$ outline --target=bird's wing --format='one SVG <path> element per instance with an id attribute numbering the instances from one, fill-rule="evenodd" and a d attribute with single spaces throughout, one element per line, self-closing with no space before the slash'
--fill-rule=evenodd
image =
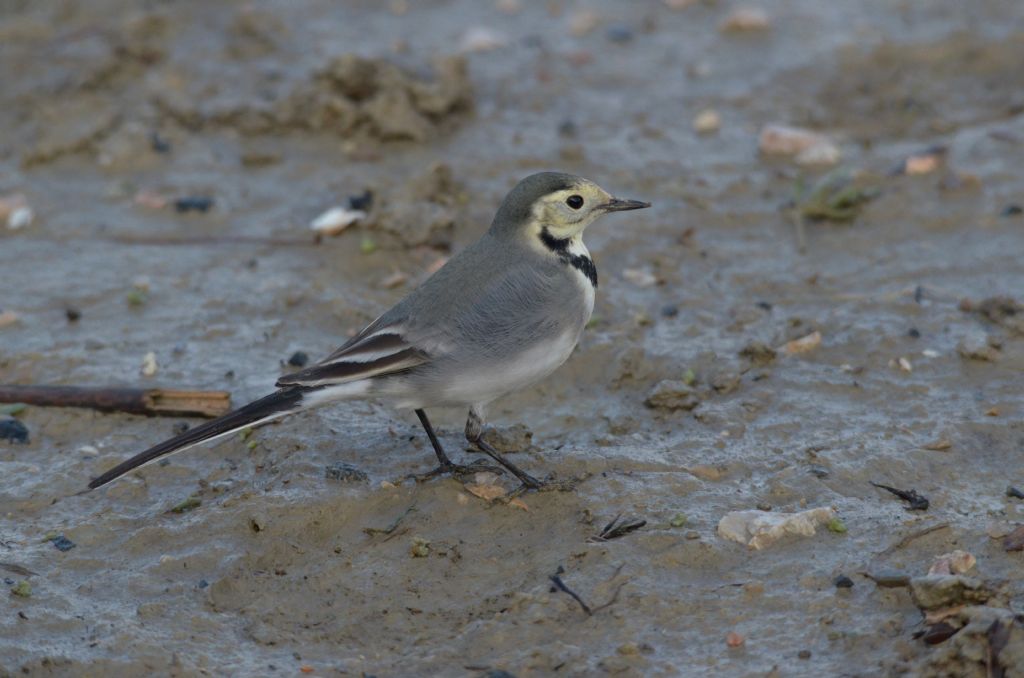
<path id="1" fill-rule="evenodd" d="M 428 362 L 431 356 L 423 349 L 412 345 L 405 337 L 403 322 L 382 322 L 382 318 L 374 322 L 325 359 L 310 367 L 280 378 L 276 385 L 280 387 L 295 385 L 311 387 L 341 384 L 366 378 L 399 372 Z"/>

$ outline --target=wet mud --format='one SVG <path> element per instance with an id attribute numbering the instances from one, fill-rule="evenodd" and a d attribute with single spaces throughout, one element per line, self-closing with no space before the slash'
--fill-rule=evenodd
<path id="1" fill-rule="evenodd" d="M 555 168 L 588 176 L 621 197 L 650 200 L 654 208 L 594 223 L 586 237 L 601 277 L 594 318 L 569 362 L 543 383 L 495 403 L 488 415 L 517 464 L 536 474 L 582 478 L 576 489 L 486 500 L 509 479 L 400 481 L 430 469 L 434 458 L 414 416 L 372 401 L 318 410 L 154 464 L 101 491 L 76 496 L 89 478 L 177 430 L 181 420 L 34 407 L 7 414 L 0 443 L 0 675 L 489 675 L 964 675 L 1022 675 L 1020 502 L 1006 486 L 1023 487 L 1024 192 L 1023 10 L 1019 3 L 766 3 L 768 26 L 722 31 L 734 3 L 324 2 L 138 3 L 101 2 L 6 3 L 0 12 L 0 199 L 21 194 L 33 217 L 0 220 L 0 383 L 108 384 L 230 390 L 237 405 L 268 392 L 295 352 L 322 357 L 483 232 L 507 189 L 529 172 Z M 729 512 L 797 513 L 825 506 L 836 513 L 811 536 L 788 535 L 757 550 L 720 536 L 717 524 Z M 842 158 L 832 167 L 758 153 L 758 134 L 768 124 L 806 128 L 827 136 Z M 807 218 L 807 189 L 839 170 L 861 191 L 836 220 Z M 369 189 L 374 201 L 366 217 L 335 237 L 314 238 L 309 221 Z M 462 411 L 431 412 L 450 454 L 465 460 Z M 929 573 L 937 557 L 960 549 L 977 559 L 970 570 Z M 600 535 L 614 518 L 646 524 L 615 538 Z M 872 483 L 914 492 L 928 500 L 925 511 Z"/>

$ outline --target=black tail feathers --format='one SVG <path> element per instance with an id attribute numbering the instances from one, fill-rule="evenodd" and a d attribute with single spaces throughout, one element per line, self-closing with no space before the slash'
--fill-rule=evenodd
<path id="1" fill-rule="evenodd" d="M 92 480 L 88 485 L 89 489 L 96 489 L 141 466 L 161 457 L 244 428 L 255 423 L 277 417 L 299 409 L 304 394 L 308 389 L 300 387 L 289 387 L 278 391 L 244 406 L 219 418 L 191 429 L 180 435 L 156 445 L 121 463 Z"/>

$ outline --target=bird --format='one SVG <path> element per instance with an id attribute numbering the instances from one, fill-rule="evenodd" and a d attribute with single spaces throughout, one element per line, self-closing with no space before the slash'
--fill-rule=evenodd
<path id="1" fill-rule="evenodd" d="M 539 172 L 523 178 L 504 198 L 488 230 L 392 307 L 318 363 L 277 379 L 275 392 L 153 446 L 91 479 L 86 491 L 93 490 L 157 459 L 303 410 L 352 399 L 380 399 L 400 409 L 415 411 L 437 457 L 438 468 L 417 478 L 468 473 L 480 465 L 457 465 L 446 453 L 426 413 L 426 408 L 445 407 L 469 408 L 464 432 L 466 440 L 518 478 L 524 490 L 550 488 L 556 481 L 541 481 L 518 467 L 486 441 L 484 434 L 486 407 L 500 397 L 544 379 L 569 358 L 591 316 L 598 284 L 597 269 L 582 239 L 586 227 L 605 214 L 651 207 L 649 202 L 616 198 L 589 179 L 560 172 Z"/>

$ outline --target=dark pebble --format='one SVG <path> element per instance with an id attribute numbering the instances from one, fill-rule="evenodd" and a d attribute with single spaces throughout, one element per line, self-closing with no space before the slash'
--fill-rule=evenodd
<path id="1" fill-rule="evenodd" d="M 945 622 L 939 622 L 929 627 L 922 637 L 922 639 L 926 644 L 933 645 L 941 643 L 953 636 L 960 630 Z"/>
<path id="2" fill-rule="evenodd" d="M 577 125 L 570 119 L 565 119 L 558 126 L 558 132 L 559 136 L 567 138 L 574 138 L 577 134 Z"/>
<path id="3" fill-rule="evenodd" d="M 287 362 L 289 366 L 302 367 L 307 364 L 309 359 L 307 354 L 301 351 L 297 351 L 291 355 Z"/>
<path id="4" fill-rule="evenodd" d="M 349 196 L 348 201 L 350 209 L 355 210 L 359 210 L 367 212 L 372 208 L 374 196 L 373 192 L 368 189 L 359 195 Z"/>
<path id="5" fill-rule="evenodd" d="M 1006 491 L 1006 496 L 1012 498 L 1020 499 L 1024 499 L 1024 492 L 1013 486 L 1009 486 Z"/>
<path id="6" fill-rule="evenodd" d="M 226 379 L 232 379 L 236 376 L 233 370 L 229 370 L 225 372 L 224 377 Z"/>
<path id="7" fill-rule="evenodd" d="M 1015 204 L 1010 204 L 1005 207 L 1002 211 L 1000 216 L 1007 217 L 1016 216 L 1020 215 L 1024 213 L 1024 209 L 1021 205 Z"/>
<path id="8" fill-rule="evenodd" d="M 909 337 L 916 339 L 920 338 L 921 334 L 917 328 L 913 327 L 909 329 L 908 334 Z"/>
<path id="9" fill-rule="evenodd" d="M 8 586 L 13 586 L 15 582 L 13 579 L 9 578 L 4 578 L 4 584 Z"/>
<path id="10" fill-rule="evenodd" d="M 170 152 L 171 148 L 170 144 L 160 136 L 158 132 L 155 131 L 151 133 L 150 138 L 151 147 L 154 152 L 165 154 Z"/>
<path id="11" fill-rule="evenodd" d="M 633 31 L 628 28 L 620 26 L 612 26 L 606 32 L 606 38 L 612 42 L 619 43 L 625 43 L 630 41 L 634 38 Z"/>
<path id="12" fill-rule="evenodd" d="M 803 660 L 810 659 L 812 655 L 811 651 L 806 649 L 798 651 L 798 658 Z"/>
<path id="13" fill-rule="evenodd" d="M 66 552 L 76 547 L 76 544 L 62 534 L 51 540 L 54 546 L 61 552 Z"/>
<path id="14" fill-rule="evenodd" d="M 77 322 L 81 317 L 81 311 L 78 309 L 73 307 L 69 307 L 65 309 L 65 314 L 68 322 Z"/>
<path id="15" fill-rule="evenodd" d="M 853 587 L 854 583 L 852 579 L 845 575 L 839 575 L 834 581 L 834 585 L 838 588 L 843 588 L 848 589 Z"/>
<path id="16" fill-rule="evenodd" d="M 757 301 L 756 306 L 766 311 L 771 311 L 773 307 L 771 303 L 764 301 Z"/>
<path id="17" fill-rule="evenodd" d="M 325 466 L 325 478 L 329 480 L 334 480 L 342 482 L 363 482 L 368 481 L 368 474 L 351 465 L 342 463 L 338 463 Z"/>
<path id="18" fill-rule="evenodd" d="M 201 579 L 198 583 L 198 585 L 197 585 L 199 589 L 204 589 L 208 587 L 209 585 L 208 581 L 204 579 Z"/>
<path id="19" fill-rule="evenodd" d="M 822 479 L 827 478 L 830 474 L 829 470 L 823 466 L 815 464 L 809 465 L 809 472 L 816 477 Z"/>
<path id="20" fill-rule="evenodd" d="M 177 212 L 182 213 L 193 211 L 197 211 L 203 213 L 207 212 L 213 206 L 214 202 L 213 198 L 202 196 L 191 196 L 187 197 L 179 198 L 174 201 L 174 207 Z"/>
<path id="21" fill-rule="evenodd" d="M 4 418 L 0 420 L 0 440 L 6 440 L 13 443 L 27 444 L 29 441 L 29 432 L 26 426 L 21 422 L 13 418 Z"/>
<path id="22" fill-rule="evenodd" d="M 184 421 L 180 421 L 175 423 L 172 427 L 172 433 L 176 436 L 181 435 L 188 431 L 190 427 L 189 423 Z"/>
<path id="23" fill-rule="evenodd" d="M 493 669 L 488 671 L 484 674 L 484 678 L 516 678 L 515 675 L 507 671 L 499 669 Z"/>
<path id="24" fill-rule="evenodd" d="M 676 317 L 679 313 L 678 306 L 669 304 L 662 307 L 661 312 L 661 316 L 668 318 Z"/>

